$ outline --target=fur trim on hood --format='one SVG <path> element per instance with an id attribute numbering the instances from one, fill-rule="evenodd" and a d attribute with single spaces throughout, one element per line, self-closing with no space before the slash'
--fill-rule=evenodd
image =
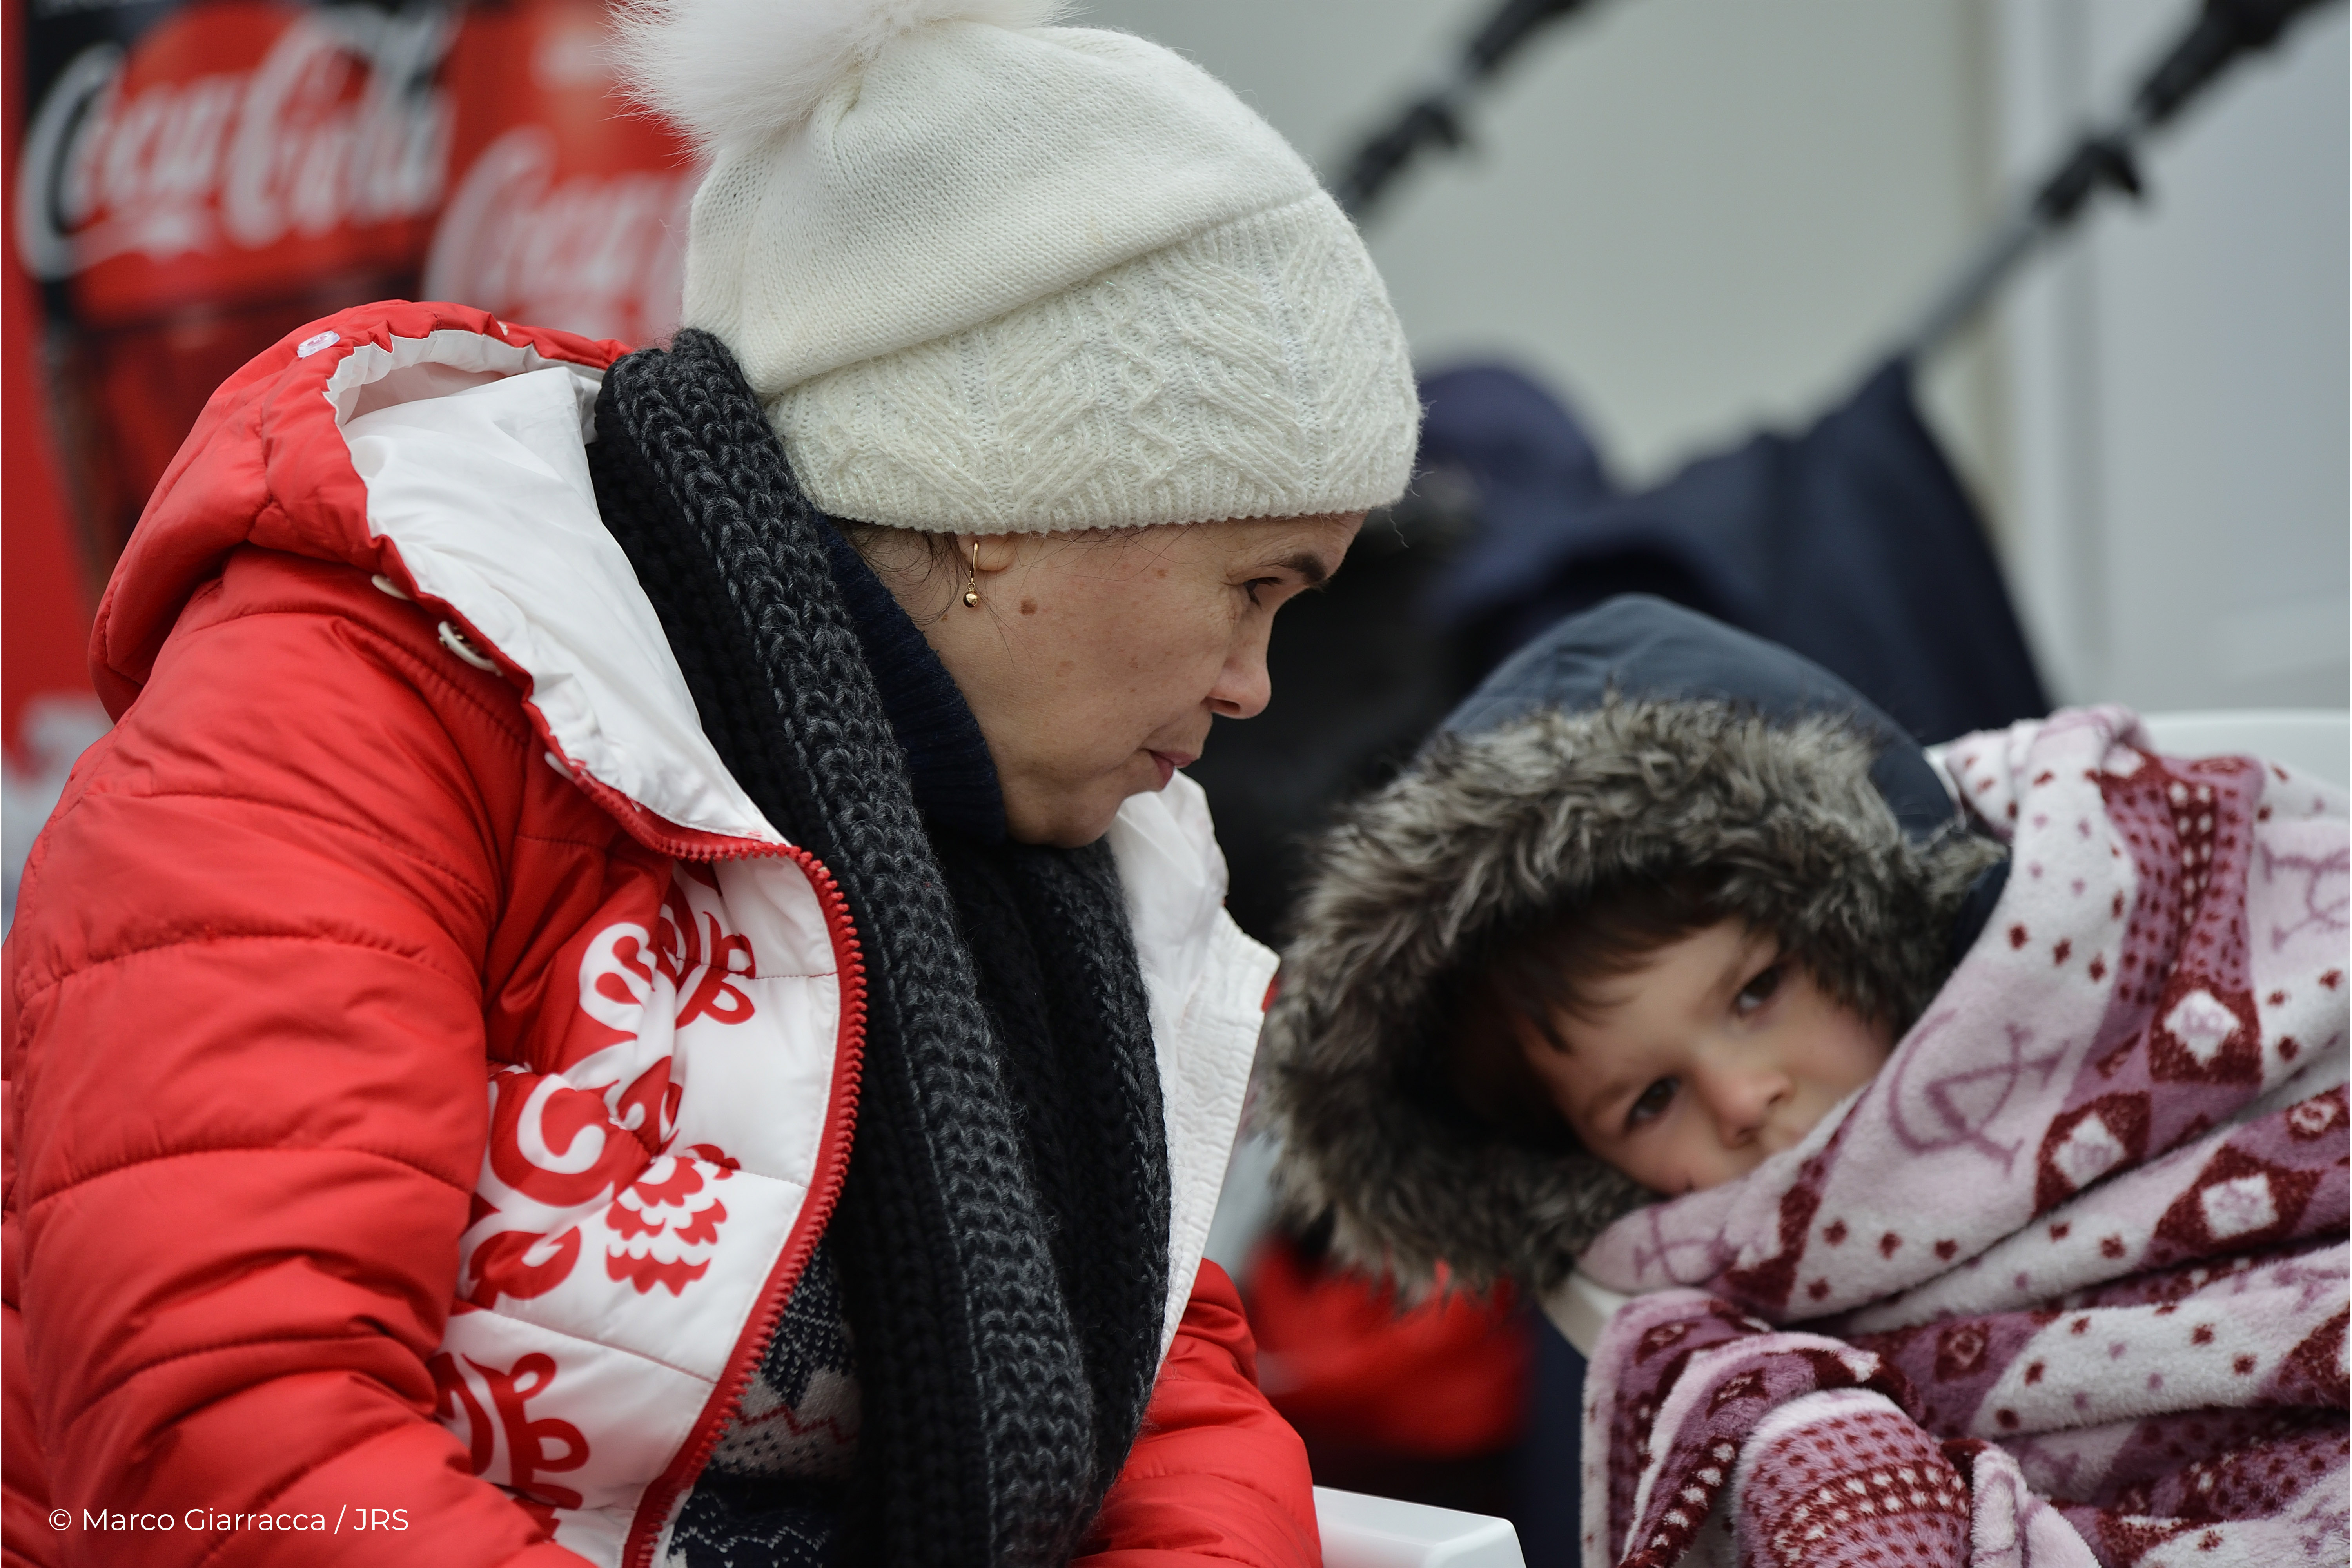
<path id="1" fill-rule="evenodd" d="M 1822 711 L 1768 719 L 1747 702 L 1615 697 L 1578 712 L 1542 708 L 1477 734 L 1443 733 L 1400 780 L 1351 809 L 1321 844 L 1266 1030 L 1267 1104 L 1285 1147 L 1278 1179 L 1286 1210 L 1301 1221 L 1329 1215 L 1339 1254 L 1412 1286 L 1428 1281 L 1441 1258 L 1472 1288 L 1507 1275 L 1544 1291 L 1557 1286 L 1598 1230 L 1653 1195 L 1592 1155 L 1539 1151 L 1479 1122 L 1448 1088 L 1440 1007 L 1449 982 L 1467 957 L 1607 886 L 1704 867 L 1723 871 L 1722 907 L 1775 935 L 1840 1003 L 1907 1027 L 1946 977 L 1956 914 L 1975 879 L 2002 857 L 2000 846 L 1960 828 L 1908 838 L 1871 776 L 1881 745 L 1851 716 Z"/>

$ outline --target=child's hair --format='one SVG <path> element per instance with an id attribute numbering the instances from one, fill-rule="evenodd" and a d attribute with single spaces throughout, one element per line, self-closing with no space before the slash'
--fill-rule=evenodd
<path id="1" fill-rule="evenodd" d="M 1504 933 L 1459 973 L 1449 1000 L 1444 1067 L 1454 1093 L 1475 1116 L 1517 1139 L 1545 1148 L 1574 1149 L 1578 1142 L 1526 1054 L 1521 1041 L 1529 1027 L 1554 1049 L 1568 1048 L 1558 1029 L 1559 1017 L 1591 1017 L 1596 983 L 1633 971 L 1654 953 L 1724 919 L 1717 899 L 1719 879 L 1696 872 L 1607 888 L 1534 924 Z"/>

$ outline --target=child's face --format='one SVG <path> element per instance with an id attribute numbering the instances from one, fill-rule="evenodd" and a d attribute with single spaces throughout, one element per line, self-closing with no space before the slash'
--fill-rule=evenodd
<path id="1" fill-rule="evenodd" d="M 1521 1044 L 1558 1108 L 1589 1150 L 1654 1191 L 1672 1195 L 1727 1183 L 1801 1140 L 1834 1105 L 1877 1073 L 1890 1053 L 1892 1034 L 1827 997 L 1801 965 L 1782 959 L 1772 939 L 1729 920 L 1662 948 L 1634 971 L 1595 985 L 1592 1016 L 1557 1019 L 1564 1053 L 1528 1030 Z"/>

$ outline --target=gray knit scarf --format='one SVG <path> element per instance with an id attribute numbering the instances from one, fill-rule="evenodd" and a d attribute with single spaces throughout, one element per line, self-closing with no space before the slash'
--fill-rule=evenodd
<path id="1" fill-rule="evenodd" d="M 855 1473 L 830 1543 L 835 1562 L 907 1563 L 1058 1563 L 1076 1554 L 1132 1442 L 1154 1382 L 1168 1271 L 1169 1183 L 1162 1109 L 1147 1005 L 1115 866 L 1102 845 L 1069 851 L 974 842 L 925 822 L 910 789 L 905 758 L 829 571 L 822 528 L 730 353 L 709 333 L 683 331 L 669 351 L 629 354 L 607 372 L 590 453 L 600 508 L 652 601 L 719 754 L 772 822 L 833 871 L 859 931 L 868 990 L 856 1134 L 846 1186 L 827 1235 L 855 1341 L 863 1414 Z"/>

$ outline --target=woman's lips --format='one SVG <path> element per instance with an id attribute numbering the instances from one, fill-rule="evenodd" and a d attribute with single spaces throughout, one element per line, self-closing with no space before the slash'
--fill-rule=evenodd
<path id="1" fill-rule="evenodd" d="M 1158 770 L 1160 788 L 1165 789 L 1177 770 L 1197 760 L 1197 753 L 1174 753 L 1152 750 L 1147 752 L 1153 760 Z"/>

